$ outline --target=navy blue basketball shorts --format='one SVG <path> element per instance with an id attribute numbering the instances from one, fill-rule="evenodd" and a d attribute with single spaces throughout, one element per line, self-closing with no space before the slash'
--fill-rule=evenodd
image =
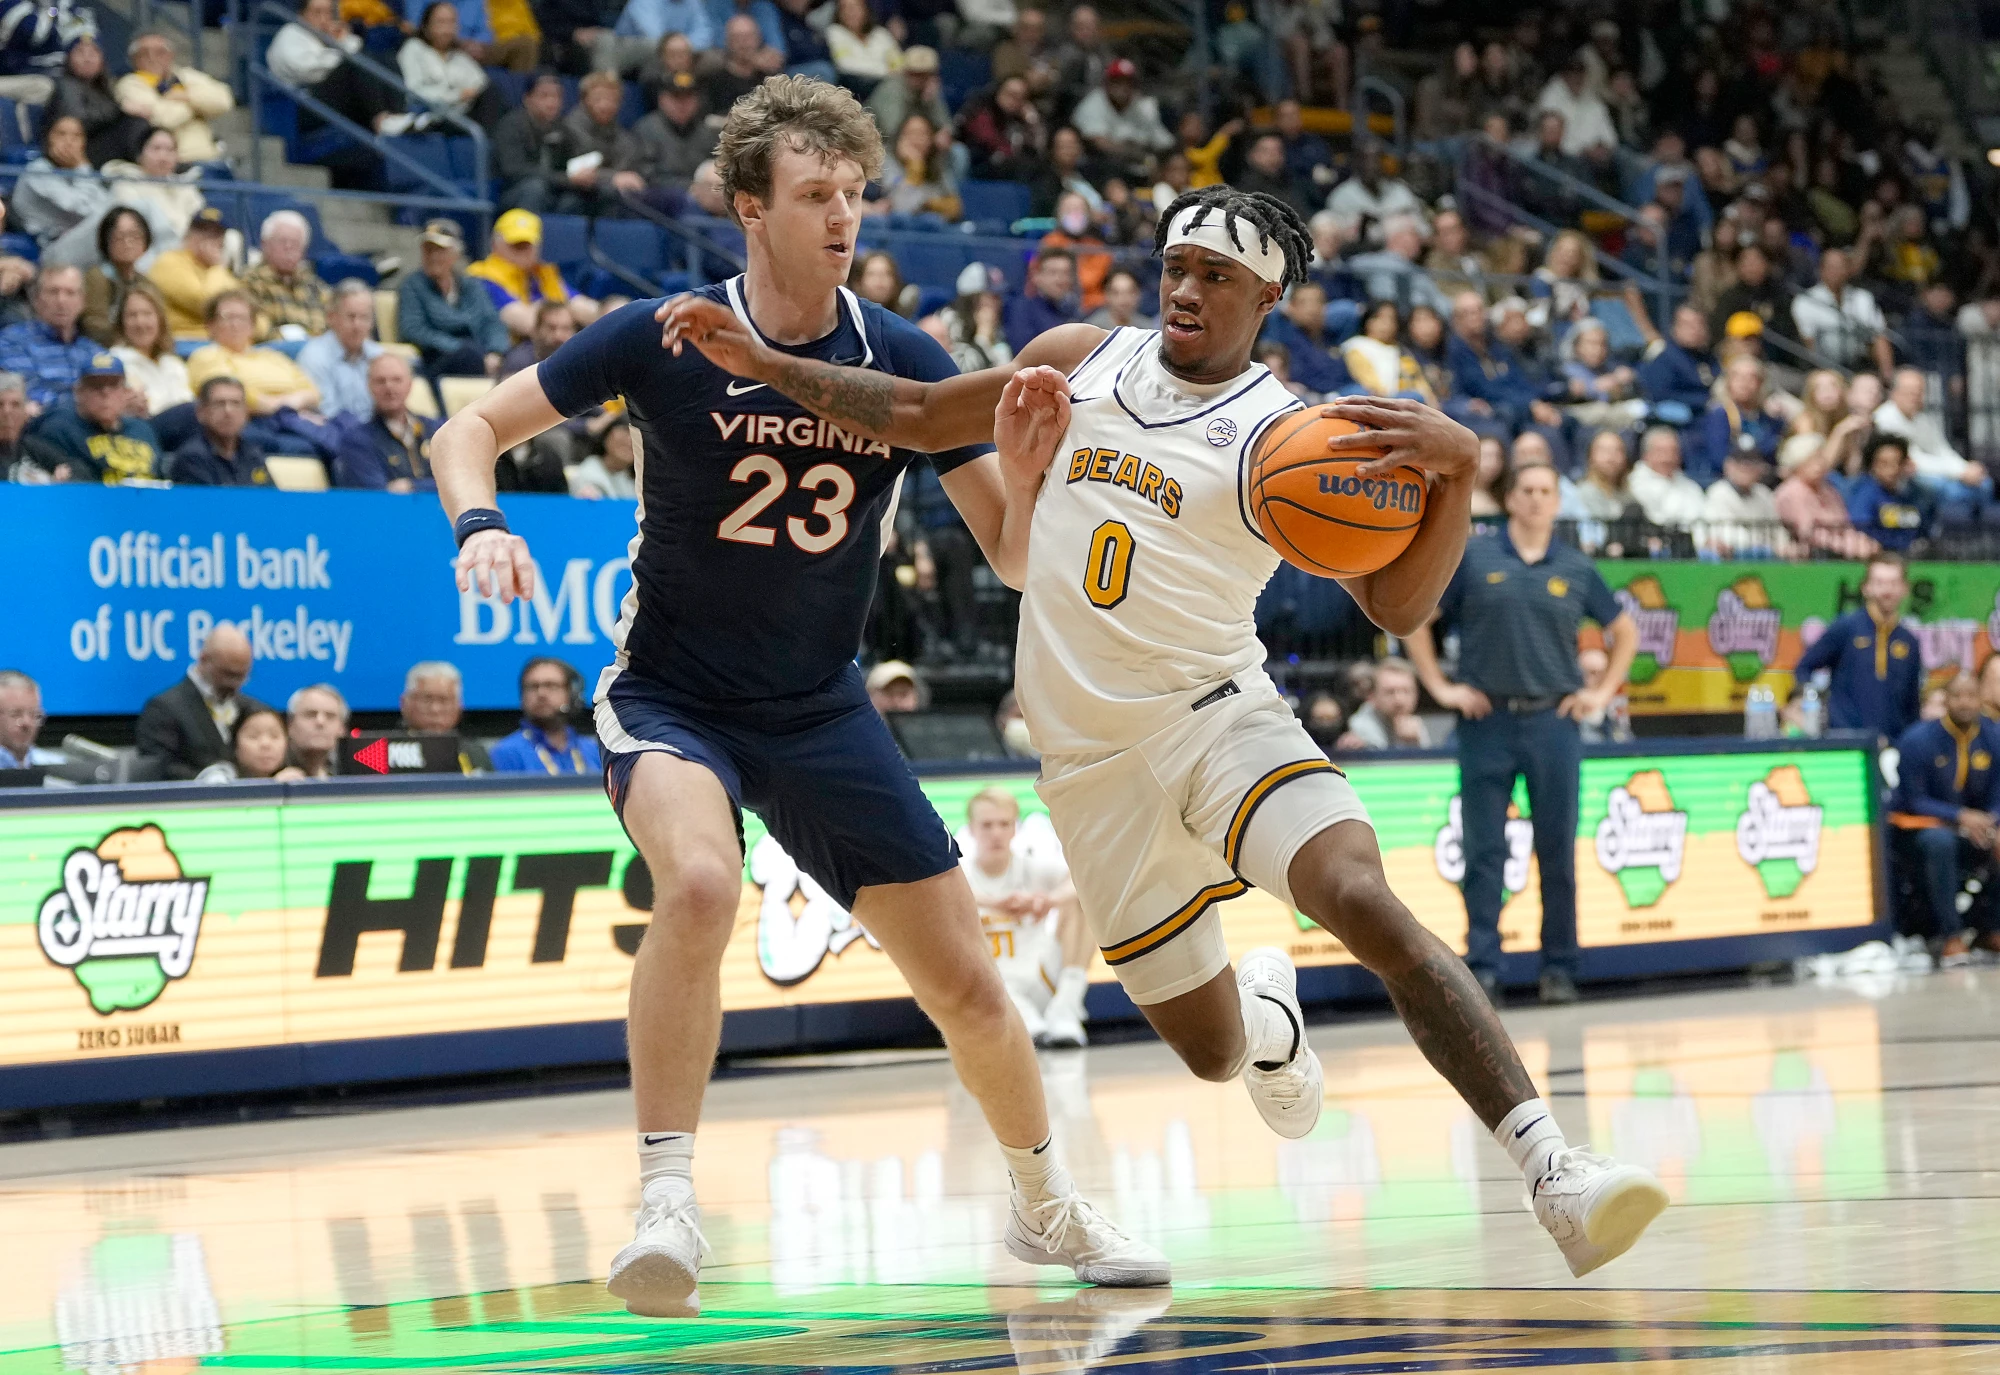
<path id="1" fill-rule="evenodd" d="M 792 859 L 839 903 L 850 910 L 861 887 L 923 881 L 957 865 L 958 847 L 867 697 L 858 668 L 851 668 L 811 694 L 721 707 L 695 703 L 626 668 L 596 704 L 596 729 L 603 752 L 606 789 L 622 823 L 631 770 L 646 752 L 660 752 L 701 765 L 717 777 L 732 802 L 741 839 L 743 808 L 754 812 Z"/>

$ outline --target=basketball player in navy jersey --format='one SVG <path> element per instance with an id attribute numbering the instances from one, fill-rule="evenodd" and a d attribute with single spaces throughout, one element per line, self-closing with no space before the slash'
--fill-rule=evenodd
<path id="1" fill-rule="evenodd" d="M 999 1140 L 1013 1180 L 1006 1249 L 1028 1263 L 1062 1265 L 1093 1284 L 1162 1285 L 1170 1279 L 1166 1258 L 1126 1236 L 1081 1197 L 1052 1144 L 1034 1050 L 991 959 L 955 846 L 869 702 L 854 660 L 903 471 L 922 456 L 828 423 L 761 382 L 732 376 L 693 351 L 664 352 L 651 301 L 617 310 L 452 418 L 432 443 L 433 468 L 459 543 L 458 586 L 508 600 L 533 593 L 530 553 L 494 507 L 495 456 L 576 414 L 622 395 L 633 431 L 640 483 L 639 532 L 631 546 L 633 585 L 614 636 L 618 654 L 596 688 L 596 722 L 610 798 L 655 878 L 655 915 L 635 962 L 627 1022 L 643 1188 L 635 1240 L 613 1258 L 607 1285 L 636 1314 L 671 1316 L 693 1310 L 703 1242 L 690 1172 L 694 1135 L 720 1032 L 719 969 L 742 899 L 741 807 L 754 809 L 787 852 L 881 943 L 943 1034 L 958 1072 Z M 746 236 L 747 273 L 702 293 L 776 352 L 931 382 L 956 373 L 945 351 L 910 324 L 846 291 L 866 185 L 883 160 L 874 121 L 846 90 L 807 78 L 779 75 L 735 104 L 716 150 L 723 192 Z M 988 444 L 939 451 L 930 459 L 988 557 L 1003 562 L 1025 546 L 1029 509 L 1012 503 Z"/>

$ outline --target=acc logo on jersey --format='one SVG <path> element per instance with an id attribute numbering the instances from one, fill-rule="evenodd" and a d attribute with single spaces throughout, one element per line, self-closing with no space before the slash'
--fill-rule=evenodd
<path id="1" fill-rule="evenodd" d="M 1220 448 L 1227 447 L 1237 439 L 1238 427 L 1234 421 L 1226 417 L 1219 417 L 1209 423 L 1206 433 L 1207 440 L 1212 446 Z"/>

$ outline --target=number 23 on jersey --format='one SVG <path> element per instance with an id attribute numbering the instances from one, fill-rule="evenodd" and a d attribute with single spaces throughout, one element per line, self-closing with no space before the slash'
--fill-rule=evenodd
<path id="1" fill-rule="evenodd" d="M 822 463 L 808 469 L 799 479 L 799 488 L 817 495 L 810 517 L 791 517 L 784 521 L 784 532 L 796 547 L 810 554 L 822 554 L 840 544 L 850 527 L 846 512 L 857 491 L 852 475 L 838 464 Z M 777 542 L 778 527 L 754 523 L 757 517 L 784 495 L 791 481 L 784 465 L 767 453 L 745 455 L 730 471 L 731 482 L 763 484 L 718 524 L 717 537 L 727 541 L 771 547 Z M 822 528 L 812 528 L 814 519 L 825 522 Z"/>

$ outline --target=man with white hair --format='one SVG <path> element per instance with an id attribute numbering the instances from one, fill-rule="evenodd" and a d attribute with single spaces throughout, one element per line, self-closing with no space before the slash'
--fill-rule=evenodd
<path id="1" fill-rule="evenodd" d="M 408 670 L 400 700 L 401 716 L 400 729 L 417 734 L 458 735 L 460 768 L 466 774 L 492 772 L 488 751 L 482 742 L 459 734 L 459 725 L 463 712 L 462 673 L 448 661 L 419 661 Z"/>
<path id="2" fill-rule="evenodd" d="M 1706 499 L 1702 488 L 1684 473 L 1679 432 L 1662 424 L 1647 430 L 1641 442 L 1640 461 L 1628 480 L 1629 491 L 1651 523 L 1668 528 L 1688 529 L 1702 518 Z"/>
<path id="3" fill-rule="evenodd" d="M 305 256 L 312 234 L 305 216 L 294 210 L 279 210 L 266 217 L 259 232 L 263 261 L 245 273 L 240 284 L 250 295 L 257 310 L 259 342 L 280 338 L 299 342 L 325 333 L 333 295 Z"/>
<path id="4" fill-rule="evenodd" d="M 297 689 L 287 701 L 288 763 L 298 768 L 307 778 L 324 778 L 333 776 L 337 744 L 349 724 L 349 708 L 342 694 L 330 684 L 320 683 Z"/>
<path id="5" fill-rule="evenodd" d="M 1404 312 L 1417 305 L 1428 305 L 1448 320 L 1452 307 L 1442 290 L 1421 267 L 1424 250 L 1424 226 L 1422 220 L 1412 215 L 1396 215 L 1382 224 L 1383 248 L 1355 256 L 1348 263 L 1349 270 L 1362 282 L 1370 299 L 1395 301 Z"/>
<path id="6" fill-rule="evenodd" d="M 63 755 L 39 749 L 33 743 L 46 720 L 38 684 L 28 674 L 15 670 L 0 670 L 0 769 L 18 769 L 62 763 Z"/>
<path id="7" fill-rule="evenodd" d="M 333 290 L 326 331 L 310 339 L 300 350 L 295 361 L 320 390 L 320 412 L 330 421 L 344 416 L 367 417 L 371 410 L 368 382 L 368 365 L 385 350 L 371 336 L 375 321 L 374 290 L 360 279 L 348 278 Z"/>

